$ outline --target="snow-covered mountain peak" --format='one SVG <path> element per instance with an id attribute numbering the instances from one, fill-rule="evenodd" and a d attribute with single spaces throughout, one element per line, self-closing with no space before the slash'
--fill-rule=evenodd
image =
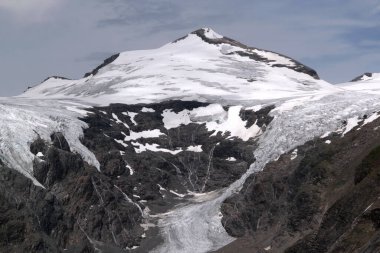
<path id="1" fill-rule="evenodd" d="M 276 53 L 247 46 L 232 39 L 223 36 L 208 28 L 203 28 L 192 32 L 182 38 L 156 49 L 121 52 L 110 57 L 92 71 L 86 74 L 84 78 L 76 80 L 69 80 L 57 78 L 50 78 L 41 84 L 29 89 L 20 96 L 31 98 L 73 98 L 93 103 L 106 104 L 118 102 L 127 103 L 147 103 L 173 99 L 208 101 L 226 101 L 230 103 L 234 101 L 270 100 L 279 98 L 299 96 L 308 93 L 330 90 L 334 90 L 333 86 L 326 82 L 319 80 L 317 73 L 313 70 L 290 58 Z"/>
<path id="2" fill-rule="evenodd" d="M 285 67 L 290 68 L 298 72 L 305 73 L 317 79 L 319 79 L 318 75 L 315 70 L 308 67 L 293 59 L 278 53 L 254 47 L 248 46 L 240 42 L 230 38 L 224 36 L 219 34 L 210 28 L 205 27 L 192 32 L 186 36 L 174 41 L 174 43 L 191 38 L 192 35 L 195 35 L 202 39 L 202 41 L 209 44 L 218 45 L 222 45 L 225 53 L 234 54 L 238 54 L 242 56 L 248 57 L 258 61 L 264 62 L 271 66 L 276 67 Z"/>
<path id="3" fill-rule="evenodd" d="M 220 44 L 226 44 L 237 47 L 241 49 L 246 49 L 250 48 L 246 45 L 240 42 L 220 34 L 211 28 L 207 27 L 203 27 L 205 28 L 198 29 L 190 33 L 185 36 L 178 39 L 173 42 L 174 43 L 190 38 L 195 35 L 196 36 L 202 39 L 200 42 L 217 45 Z"/>
<path id="4" fill-rule="evenodd" d="M 198 29 L 190 33 L 185 36 L 178 39 L 172 42 L 173 43 L 175 43 L 179 41 L 184 40 L 190 36 L 195 35 L 201 38 L 218 41 L 224 38 L 224 36 L 218 33 L 211 28 L 207 27 L 203 27 L 205 28 Z M 205 40 L 204 42 L 206 42 Z"/>
<path id="5" fill-rule="evenodd" d="M 351 82 L 369 81 L 380 81 L 380 73 L 372 73 L 369 72 L 365 73 L 353 79 Z"/>
<path id="6" fill-rule="evenodd" d="M 207 28 L 203 28 L 197 31 L 202 31 L 204 35 L 205 36 L 210 39 L 220 39 L 224 37 L 224 36 L 221 35 L 214 31 L 213 29 L 206 27 Z"/>
<path id="7" fill-rule="evenodd" d="M 246 46 L 204 27 L 180 39 L 156 49 L 124 52 L 111 56 L 81 79 L 71 80 L 55 76 L 28 90 L 20 97 L 0 98 L 0 168 L 0 200 L 3 210 L 9 209 L 4 226 L 19 237 L 5 235 L 8 244 L 0 246 L 0 252 L 9 252 L 8 243 L 16 249 L 33 249 L 41 245 L 50 252 L 87 248 L 107 252 L 213 252 L 235 240 L 230 232 L 250 236 L 258 231 L 258 245 L 251 247 L 256 241 L 247 237 L 249 251 L 285 251 L 284 244 L 310 248 L 308 233 L 321 234 L 320 228 L 327 219 L 349 214 L 349 218 L 336 226 L 331 223 L 333 234 L 311 242 L 319 249 L 327 249 L 326 240 L 330 241 L 334 250 L 337 237 L 346 245 L 345 228 L 353 224 L 367 224 L 371 234 L 376 222 L 372 218 L 372 203 L 376 209 L 380 189 L 353 206 L 349 200 L 368 193 L 377 182 L 375 167 L 369 171 L 361 164 L 379 162 L 365 159 L 378 153 L 369 150 L 379 145 L 380 74 L 365 75 L 356 82 L 334 86 L 319 79 L 315 71 L 288 57 L 272 52 Z M 40 189 L 15 176 L 6 167 L 16 170 L 44 189 Z M 263 207 L 260 214 L 246 219 L 245 213 L 251 213 L 257 203 Z M 277 212 L 268 219 L 267 210 L 277 209 L 285 205 L 284 212 Z M 273 197 L 263 204 L 262 191 L 255 191 L 258 187 Z M 264 229 L 252 231 L 252 222 L 260 223 Z M 298 204 L 300 199 L 307 199 L 307 206 Z M 20 227 L 31 228 L 18 234 Z M 336 202 L 344 206 L 336 211 Z M 327 210 L 322 217 L 318 210 Z M 281 189 L 273 195 L 271 189 Z"/>

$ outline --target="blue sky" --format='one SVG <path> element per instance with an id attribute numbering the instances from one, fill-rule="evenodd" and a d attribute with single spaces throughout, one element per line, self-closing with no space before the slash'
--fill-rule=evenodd
<path id="1" fill-rule="evenodd" d="M 129 50 L 156 48 L 201 27 L 210 27 L 219 33 L 249 45 L 274 51 L 287 55 L 317 70 L 322 78 L 333 83 L 350 80 L 364 72 L 380 72 L 380 0 L 322 0 L 318 1 L 284 0 L 280 1 L 268 0 L 195 0 L 189 1 L 171 0 L 0 0 L 0 96 L 18 95 L 26 88 L 39 83 L 48 76 L 57 75 L 73 78 L 78 78 L 101 63 L 107 57 L 117 52 Z"/>

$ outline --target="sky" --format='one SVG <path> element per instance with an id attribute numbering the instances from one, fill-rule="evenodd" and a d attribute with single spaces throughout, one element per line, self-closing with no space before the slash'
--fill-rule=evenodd
<path id="1" fill-rule="evenodd" d="M 294 0 L 191 0 L 187 1 L 177 0 L 0 0 L 0 96 L 11 96 L 20 94 L 29 86 L 37 85 L 47 77 L 55 75 L 71 78 L 79 78 L 102 62 L 105 58 L 119 52 L 131 50 L 157 48 L 202 27 L 210 27 L 218 33 L 252 46 L 282 53 L 315 69 L 323 80 L 335 83 L 348 81 L 365 72 L 380 72 L 380 0 L 322 0 L 316 1 Z"/>

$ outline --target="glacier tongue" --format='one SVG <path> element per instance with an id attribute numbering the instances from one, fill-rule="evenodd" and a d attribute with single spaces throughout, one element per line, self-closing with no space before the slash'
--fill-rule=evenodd
<path id="1" fill-rule="evenodd" d="M 86 106 L 72 101 L 46 100 L 11 98 L 0 98 L 0 159 L 8 166 L 17 170 L 32 180 L 35 184 L 40 185 L 33 176 L 33 161 L 35 157 L 30 151 L 30 143 L 39 136 L 43 139 L 50 141 L 50 135 L 54 132 L 62 132 L 70 145 L 71 149 L 81 155 L 90 164 L 99 168 L 99 164 L 93 153 L 88 150 L 79 140 L 83 133 L 82 129 L 88 126 L 78 118 L 84 116 L 85 111 L 77 108 Z"/>
<path id="2" fill-rule="evenodd" d="M 289 110 L 289 104 L 294 104 L 293 100 L 278 105 L 279 109 L 273 113 L 274 119 L 264 134 L 260 137 L 258 147 L 254 152 L 256 161 L 242 177 L 224 190 L 194 197 L 189 203 L 178 207 L 170 212 L 160 216 L 159 225 L 165 242 L 154 251 L 157 252 L 209 252 L 220 248 L 235 240 L 226 233 L 222 226 L 219 211 L 222 201 L 241 189 L 248 176 L 263 169 L 268 162 L 275 160 L 282 154 L 289 151 L 302 144 L 329 131 L 335 131 L 340 127 L 343 121 L 356 116 L 368 115 L 380 109 L 380 96 L 357 93 L 346 91 L 340 92 L 320 97 L 306 97 L 303 103 L 298 103 Z"/>

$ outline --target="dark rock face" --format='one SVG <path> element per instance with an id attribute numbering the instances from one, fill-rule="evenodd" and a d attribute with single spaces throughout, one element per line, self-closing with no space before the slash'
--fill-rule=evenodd
<path id="1" fill-rule="evenodd" d="M 202 28 L 192 32 L 191 34 L 194 34 L 201 38 L 204 41 L 210 44 L 219 44 L 224 43 L 239 47 L 244 48 L 248 48 L 247 46 L 237 41 L 227 37 L 219 38 L 214 38 L 212 39 L 207 37 L 205 33 L 206 33 L 206 29 Z"/>
<path id="2" fill-rule="evenodd" d="M 119 250 L 139 244 L 143 230 L 139 225 L 142 219 L 141 208 L 130 200 L 127 194 L 132 195 L 128 185 L 124 183 L 128 178 L 124 177 L 113 180 L 84 163 L 80 156 L 70 152 L 66 141 L 62 134 L 56 132 L 52 137 L 52 144 L 45 143 L 42 139 L 38 139 L 30 146 L 33 153 L 44 152 L 44 156 L 34 160 L 34 177 L 46 187 L 45 189 L 35 186 L 31 181 L 15 171 L 4 167 L 0 168 L 0 200 L 1 206 L 0 217 L 1 223 L 0 230 L 1 252 L 62 252 L 65 248 L 65 252 L 94 252 L 94 245 L 100 242 L 103 249 L 116 246 Z"/>
<path id="3" fill-rule="evenodd" d="M 162 114 L 164 110 L 170 110 L 177 113 L 181 111 L 207 106 L 207 104 L 196 102 L 174 101 L 162 103 L 145 105 L 115 105 L 105 108 L 97 108 L 92 110 L 93 114 L 84 120 L 91 126 L 85 130 L 84 144 L 95 152 L 100 161 L 105 156 L 112 156 L 114 159 L 106 159 L 108 164 L 102 164 L 101 170 L 105 173 L 114 173 L 115 164 L 121 164 L 115 167 L 125 168 L 125 164 L 133 168 L 134 174 L 130 179 L 141 184 L 138 195 L 145 199 L 158 199 L 162 197 L 160 193 L 158 184 L 164 188 L 186 194 L 186 190 L 197 192 L 215 190 L 226 186 L 240 177 L 254 160 L 252 153 L 255 144 L 254 139 L 246 142 L 236 138 L 228 138 L 230 134 L 221 135 L 208 131 L 205 125 L 192 123 L 174 128 L 166 129 L 162 120 Z M 271 118 L 267 115 L 273 107 L 258 112 L 246 111 L 241 111 L 242 120 L 247 120 L 247 128 L 258 120 L 260 122 L 259 126 L 263 127 L 270 122 Z M 149 138 L 142 138 L 120 142 L 132 132 L 141 132 L 156 129 L 165 134 L 159 137 Z M 139 152 L 137 147 L 141 145 L 151 145 L 158 144 L 160 148 L 168 151 L 183 150 L 176 154 L 168 152 L 152 151 Z M 186 150 L 190 146 L 201 146 L 201 150 L 197 152 Z M 141 112 L 143 107 L 150 107 L 152 112 Z M 225 160 L 233 156 L 237 161 L 230 162 Z"/>
<path id="4" fill-rule="evenodd" d="M 49 142 L 38 138 L 30 146 L 31 152 L 36 155 L 33 166 L 33 175 L 45 188 L 38 187 L 19 173 L 7 167 L 0 161 L 0 252 L 95 252 L 97 248 L 105 252 L 122 252 L 140 245 L 136 252 L 147 252 L 155 246 L 150 231 L 140 225 L 147 224 L 146 211 L 155 214 L 165 212 L 177 204 L 186 203 L 189 192 L 203 192 L 221 189 L 229 185 L 241 176 L 255 160 L 251 153 L 256 147 L 256 140 L 252 138 L 246 141 L 233 137 L 227 132 L 223 134 L 210 131 L 205 124 L 192 122 L 166 129 L 163 116 L 164 110 L 178 113 L 208 106 L 204 103 L 188 101 L 171 101 L 153 104 L 128 105 L 116 104 L 106 107 L 92 108 L 90 115 L 83 119 L 89 126 L 84 132 L 82 141 L 96 156 L 100 164 L 99 170 L 85 163 L 81 157 L 72 151 L 62 133 L 53 133 Z M 283 154 L 279 160 L 269 163 L 264 170 L 248 178 L 241 192 L 226 200 L 222 206 L 223 224 L 229 234 L 239 239 L 217 252 L 309 252 L 313 253 L 332 252 L 380 252 L 380 230 L 380 133 L 377 129 L 380 125 L 380 119 L 355 129 L 344 136 L 333 134 L 323 139 L 315 139 L 297 148 L 297 155 Z M 272 119 L 269 114 L 274 107 L 270 106 L 257 111 L 241 110 L 239 115 L 248 128 L 256 124 L 263 132 Z M 160 136 L 132 137 L 148 131 L 160 131 Z M 325 143 L 327 138 L 332 144 Z"/>
<path id="5" fill-rule="evenodd" d="M 205 29 L 199 29 L 191 33 L 198 36 L 204 41 L 210 44 L 221 44 L 223 43 L 242 48 L 243 49 L 256 49 L 261 51 L 274 53 L 274 52 L 266 50 L 250 47 L 227 37 L 209 39 L 205 34 Z M 270 66 L 275 67 L 284 67 L 292 69 L 298 72 L 307 74 L 311 76 L 316 79 L 319 79 L 317 72 L 313 69 L 305 65 L 304 65 L 297 61 L 286 56 L 276 53 L 277 54 L 284 57 L 290 59 L 294 64 L 294 66 L 291 66 L 279 64 L 274 64 Z M 266 58 L 265 58 L 254 52 L 240 51 L 234 52 L 241 56 L 249 57 L 254 60 L 269 63 L 272 62 Z M 185 38 L 184 36 L 175 42 Z"/>
<path id="6" fill-rule="evenodd" d="M 139 204 L 142 209 L 148 208 L 151 214 L 166 212 L 179 203 L 186 203 L 187 199 L 186 195 L 190 192 L 204 192 L 220 189 L 229 185 L 240 177 L 249 167 L 254 160 L 252 153 L 256 145 L 256 139 L 250 139 L 246 141 L 236 138 L 232 138 L 228 132 L 223 134 L 208 130 L 205 123 L 190 123 L 167 129 L 163 121 L 163 111 L 170 111 L 176 113 L 207 106 L 210 104 L 191 101 L 168 101 L 163 103 L 131 105 L 115 104 L 111 106 L 91 109 L 91 114 L 83 120 L 90 126 L 84 132 L 83 144 L 93 151 L 100 162 L 100 171 L 113 180 L 123 177 L 128 178 L 123 183 L 126 193 L 132 201 Z M 264 131 L 272 119 L 268 114 L 275 107 L 268 107 L 256 112 L 241 110 L 240 117 L 247 122 L 246 129 L 256 123 Z M 141 242 L 139 252 L 147 252 L 156 246 L 149 235 L 150 230 L 147 230 L 147 239 Z M 158 131 L 163 134 L 157 137 L 147 137 L 129 138 L 137 133 L 143 133 L 148 131 Z M 156 148 L 143 150 L 140 146 Z M 191 147 L 198 147 L 196 151 L 187 149 Z M 229 110 L 226 106 L 224 110 Z"/>
<path id="7" fill-rule="evenodd" d="M 54 205 L 56 201 L 54 197 L 35 185 L 29 180 L 14 170 L 2 166 L 0 169 L 0 252 L 59 252 L 59 248 L 56 242 L 46 235 L 52 231 L 52 227 L 57 226 L 57 222 L 62 216 L 62 211 L 59 207 Z"/>
<path id="8" fill-rule="evenodd" d="M 188 191 L 201 192 L 223 188 L 240 177 L 254 160 L 251 153 L 255 146 L 255 139 L 251 139 L 246 142 L 236 138 L 230 138 L 230 133 L 218 134 L 208 130 L 204 124 L 192 123 L 169 129 L 165 129 L 162 113 L 167 110 L 177 113 L 182 111 L 207 106 L 207 103 L 176 101 L 145 105 L 127 105 L 117 104 L 106 107 L 91 109 L 89 116 L 83 119 L 89 126 L 84 132 L 83 142 L 96 156 L 100 164 L 100 170 L 88 165 L 78 154 L 72 152 L 63 134 L 58 132 L 52 134 L 49 142 L 38 138 L 30 146 L 31 152 L 36 155 L 33 165 L 33 175 L 45 188 L 36 186 L 21 174 L 0 164 L 0 252 L 95 252 L 97 248 L 105 252 L 124 252 L 128 249 L 141 245 L 140 252 L 145 252 L 152 248 L 149 233 L 141 225 L 146 222 L 144 210 L 150 210 L 151 214 L 159 213 L 167 210 L 177 203 L 185 202 Z M 263 131 L 272 119 L 268 114 L 274 107 L 269 107 L 256 112 L 241 110 L 240 117 L 247 122 L 247 128 L 256 123 Z M 158 137 L 124 140 L 127 136 L 155 129 L 165 134 Z M 139 145 L 156 145 L 159 151 L 140 150 Z M 188 146 L 199 147 L 196 151 L 187 150 Z M 172 152 L 181 149 L 181 153 Z"/>
<path id="9" fill-rule="evenodd" d="M 352 80 L 351 81 L 351 82 L 355 82 L 363 80 L 364 77 L 372 77 L 373 75 L 373 73 L 371 73 L 367 72 L 357 77 Z"/>
<path id="10" fill-rule="evenodd" d="M 256 112 L 254 111 L 247 111 L 243 110 L 240 112 L 240 116 L 242 120 L 247 121 L 246 127 L 248 128 L 255 124 L 257 124 L 259 127 L 264 128 L 273 120 L 273 117 L 269 116 L 270 111 L 276 108 L 275 107 L 274 105 L 270 105 Z"/>
<path id="11" fill-rule="evenodd" d="M 65 77 L 59 76 L 49 76 L 51 77 L 46 77 L 48 78 L 44 79 L 42 83 L 52 78 L 56 79 L 67 80 L 72 80 L 70 79 Z"/>
<path id="12" fill-rule="evenodd" d="M 57 182 L 62 180 L 72 171 L 79 172 L 83 169 L 84 165 L 82 158 L 78 154 L 74 154 L 70 152 L 69 146 L 64 136 L 60 133 L 54 133 L 51 137 L 52 145 L 50 146 L 41 139 L 37 139 L 31 146 L 31 150 L 33 154 L 42 153 L 43 155 L 42 159 L 36 158 L 34 162 L 34 175 L 37 180 L 45 186 L 52 186 Z"/>
<path id="13" fill-rule="evenodd" d="M 113 55 L 106 59 L 105 59 L 103 63 L 90 72 L 87 73 L 83 76 L 86 77 L 87 77 L 91 75 L 96 75 L 100 69 L 106 66 L 114 61 L 119 57 L 120 53 Z"/>
<path id="14" fill-rule="evenodd" d="M 69 145 L 66 140 L 62 133 L 58 132 L 59 133 L 53 133 L 51 136 L 52 145 L 57 148 L 62 150 L 70 152 L 70 148 Z"/>
<path id="15" fill-rule="evenodd" d="M 348 133 L 343 137 L 337 134 L 330 135 L 331 144 L 324 143 L 326 139 L 316 139 L 298 148 L 298 155 L 294 160 L 290 160 L 290 154 L 283 155 L 278 161 L 268 164 L 263 171 L 251 176 L 246 182 L 240 193 L 226 200 L 222 207 L 223 223 L 227 231 L 233 236 L 241 238 L 234 245 L 247 243 L 245 248 L 246 252 L 310 252 L 314 253 L 331 252 L 380 252 L 380 232 L 378 224 L 380 203 L 379 199 L 380 193 L 380 133 L 374 129 L 380 124 L 380 119 L 369 124 Z M 234 243 L 218 252 L 233 252 Z"/>

